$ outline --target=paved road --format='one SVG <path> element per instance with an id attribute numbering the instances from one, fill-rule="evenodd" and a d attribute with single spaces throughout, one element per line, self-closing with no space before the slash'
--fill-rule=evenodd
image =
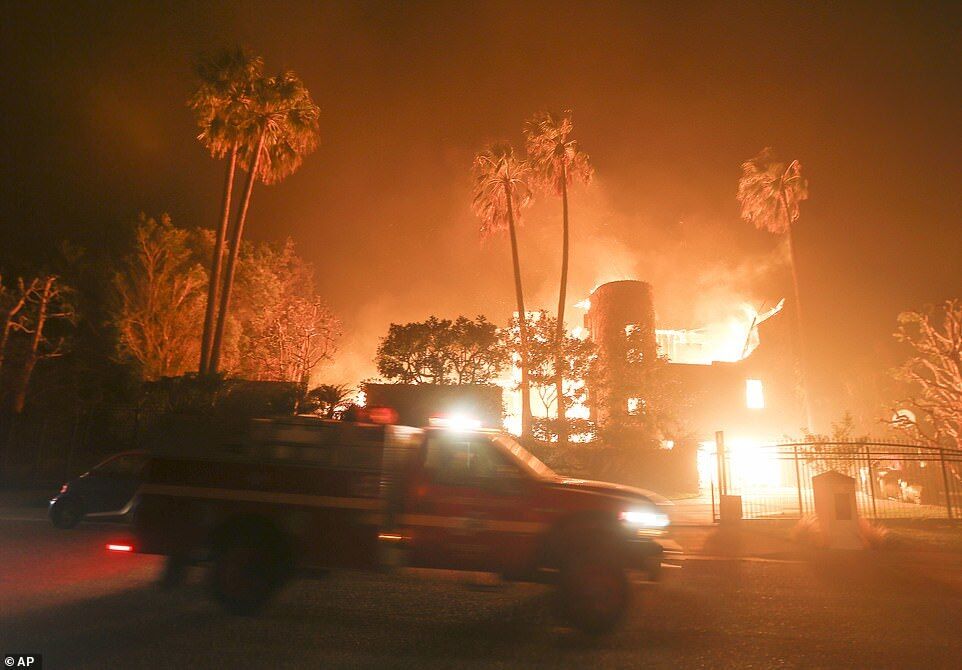
<path id="1" fill-rule="evenodd" d="M 715 555 L 695 554 L 682 570 L 672 571 L 658 589 L 638 592 L 634 609 L 621 631 L 593 640 L 556 625 L 550 611 L 550 591 L 537 586 L 511 586 L 489 591 L 471 590 L 458 584 L 374 575 L 344 575 L 292 584 L 262 618 L 237 618 L 222 613 L 206 600 L 200 572 L 178 593 L 161 593 L 151 585 L 159 563 L 151 557 L 105 554 L 102 546 L 118 532 L 110 526 L 84 525 L 72 531 L 57 531 L 41 520 L 4 520 L 0 514 L 0 649 L 44 653 L 45 668 L 226 668 L 371 667 L 772 668 L 777 667 L 958 668 L 962 662 L 962 569 L 957 556 L 884 553 L 800 558 L 782 553 L 738 559 Z M 705 531 L 689 531 L 681 543 L 701 552 L 733 546 L 705 541 Z"/>

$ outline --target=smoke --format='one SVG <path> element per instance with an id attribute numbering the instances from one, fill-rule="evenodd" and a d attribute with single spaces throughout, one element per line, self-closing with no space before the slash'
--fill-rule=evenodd
<path id="1" fill-rule="evenodd" d="M 788 260 L 787 247 L 767 234 L 748 240 L 755 245 L 740 243 L 747 225 L 735 216 L 723 217 L 716 213 L 696 212 L 676 221 L 656 220 L 642 211 L 625 213 L 612 205 L 604 184 L 596 181 L 589 189 L 579 190 L 572 197 L 572 243 L 568 301 L 569 306 L 588 296 L 595 287 L 606 282 L 625 279 L 640 279 L 653 285 L 657 324 L 663 328 L 695 328 L 743 315 L 746 302 L 756 309 L 772 306 L 785 292 L 785 275 Z M 557 278 L 539 286 L 539 295 L 554 296 L 547 304 L 554 306 L 557 301 Z M 577 310 L 565 317 L 570 325 L 576 325 Z"/>
<path id="2" fill-rule="evenodd" d="M 658 328 L 715 328 L 719 333 L 732 331 L 732 321 L 743 322 L 751 311 L 770 307 L 785 294 L 786 248 L 769 235 L 752 231 L 737 215 L 734 206 L 727 217 L 714 212 L 695 212 L 675 221 L 647 213 L 642 206 L 628 212 L 612 200 L 604 182 L 596 179 L 589 187 L 574 187 L 570 199 L 571 238 L 566 320 L 569 327 L 582 326 L 584 311 L 573 306 L 600 284 L 613 280 L 640 279 L 653 285 Z M 508 235 L 479 242 L 477 222 L 470 211 L 468 185 L 464 182 L 436 195 L 449 198 L 449 207 L 436 213 L 442 219 L 430 228 L 431 245 L 413 245 L 389 263 L 366 268 L 353 302 L 340 306 L 345 332 L 334 361 L 317 370 L 312 381 L 356 384 L 376 376 L 374 358 L 379 339 L 385 335 L 390 323 L 422 320 L 432 315 L 445 318 L 483 314 L 496 323 L 505 324 L 516 307 Z M 518 233 L 526 309 L 557 310 L 561 252 L 561 206 L 557 198 L 542 197 L 525 212 Z"/>

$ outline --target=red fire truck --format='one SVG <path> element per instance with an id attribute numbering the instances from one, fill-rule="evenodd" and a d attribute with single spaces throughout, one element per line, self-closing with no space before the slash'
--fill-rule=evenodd
<path id="1" fill-rule="evenodd" d="M 559 477 L 508 435 L 453 418 L 424 429 L 378 423 L 333 421 L 297 417 L 255 421 L 249 441 L 205 455 L 172 453 L 152 456 L 136 505 L 133 543 L 113 548 L 168 556 L 162 583 L 176 585 L 189 565 L 208 563 L 212 595 L 232 612 L 253 613 L 262 607 L 278 587 L 295 574 L 339 569 L 431 568 L 495 573 L 506 580 L 549 582 L 558 585 L 560 612 L 572 625 L 591 632 L 611 628 L 625 612 L 630 590 L 629 571 L 638 571 L 655 581 L 665 556 L 664 543 L 669 522 L 664 498 L 635 488 Z"/>

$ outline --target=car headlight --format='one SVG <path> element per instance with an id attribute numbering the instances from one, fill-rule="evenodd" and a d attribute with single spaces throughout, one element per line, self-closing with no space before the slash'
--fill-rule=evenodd
<path id="1" fill-rule="evenodd" d="M 622 522 L 629 526 L 641 529 L 661 529 L 667 527 L 670 523 L 668 515 L 653 510 L 633 509 L 620 512 L 619 518 Z"/>

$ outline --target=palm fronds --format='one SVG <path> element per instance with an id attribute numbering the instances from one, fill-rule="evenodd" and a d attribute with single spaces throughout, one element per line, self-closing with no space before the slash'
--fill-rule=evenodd
<path id="1" fill-rule="evenodd" d="M 569 138 L 573 128 L 571 109 L 558 114 L 550 112 L 539 112 L 526 122 L 524 132 L 526 149 L 529 156 L 535 181 L 545 191 L 552 191 L 557 195 L 561 195 L 564 187 L 571 184 L 576 177 L 584 183 L 589 183 L 593 175 L 593 170 L 588 155 L 578 149 L 577 141 Z"/>
<path id="2" fill-rule="evenodd" d="M 742 163 L 742 176 L 739 181 L 737 197 L 741 205 L 741 215 L 743 219 L 753 224 L 756 228 L 774 233 L 785 233 L 798 220 L 800 203 L 808 198 L 807 181 L 802 177 L 800 164 L 797 160 L 787 165 L 774 159 L 771 148 L 765 148 L 756 156 Z"/>
<path id="3" fill-rule="evenodd" d="M 516 157 L 512 146 L 508 143 L 495 143 L 476 155 L 473 165 L 474 182 L 473 197 L 473 210 L 480 220 L 480 230 L 482 238 L 507 230 L 509 221 L 509 206 L 515 222 L 520 222 L 521 210 L 530 204 L 532 195 L 529 181 L 531 173 L 531 167 L 527 162 Z"/>

